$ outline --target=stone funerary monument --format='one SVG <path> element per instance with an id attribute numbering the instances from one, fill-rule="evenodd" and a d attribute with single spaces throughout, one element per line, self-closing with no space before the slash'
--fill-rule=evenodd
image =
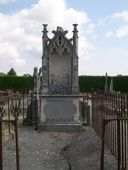
<path id="1" fill-rule="evenodd" d="M 80 126 L 79 121 L 79 96 L 78 73 L 78 35 L 77 24 L 73 24 L 74 28 L 73 33 L 73 37 L 69 39 L 65 36 L 69 31 L 64 31 L 62 27 L 57 27 L 57 30 L 51 31 L 54 35 L 51 40 L 48 36 L 47 26 L 48 25 L 44 24 L 42 40 L 43 40 L 43 49 L 42 62 L 42 66 L 38 72 L 37 68 L 34 68 L 34 91 L 39 93 L 39 106 L 40 104 L 39 111 L 39 124 L 38 126 L 40 130 L 49 130 L 70 131 L 74 131 L 78 130 Z"/>

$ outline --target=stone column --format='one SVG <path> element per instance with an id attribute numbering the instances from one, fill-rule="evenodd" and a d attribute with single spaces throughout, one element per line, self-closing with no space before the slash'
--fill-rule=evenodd
<path id="1" fill-rule="evenodd" d="M 48 33 L 47 28 L 47 24 L 43 24 L 44 28 L 42 32 L 43 32 L 42 40 L 43 44 L 42 42 L 43 47 L 42 62 L 42 72 L 41 87 L 41 94 L 48 94 L 48 61 L 47 48 L 48 40 L 47 31 Z"/>
<path id="2" fill-rule="evenodd" d="M 73 33 L 73 55 L 72 70 L 72 94 L 79 94 L 79 89 L 78 74 L 78 34 L 77 25 L 79 24 L 73 24 L 74 28 Z"/>

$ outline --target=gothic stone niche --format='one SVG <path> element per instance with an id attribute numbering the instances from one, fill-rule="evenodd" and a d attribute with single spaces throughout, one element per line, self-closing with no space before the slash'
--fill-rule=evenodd
<path id="1" fill-rule="evenodd" d="M 61 27 L 57 27 L 57 31 L 53 31 L 54 35 L 52 39 L 48 39 L 46 25 L 44 25 L 43 36 L 43 48 L 42 67 L 42 76 L 43 76 L 41 85 L 42 93 L 43 95 L 47 94 L 51 95 L 58 94 L 77 94 L 79 93 L 78 82 L 78 63 L 77 44 L 77 38 L 78 40 L 77 32 L 79 31 L 75 30 L 73 32 L 73 38 L 69 39 L 66 36 L 67 31 L 64 31 Z"/>
<path id="2" fill-rule="evenodd" d="M 65 37 L 64 39 L 63 34 L 59 33 L 55 39 L 53 40 L 55 41 L 50 43 L 52 44 L 49 44 L 49 52 L 50 50 L 49 59 L 49 93 L 52 94 L 70 94 L 71 92 L 71 58 L 71 54 L 69 48 L 71 48 L 67 43 Z M 67 47 L 68 46 L 70 47 Z"/>

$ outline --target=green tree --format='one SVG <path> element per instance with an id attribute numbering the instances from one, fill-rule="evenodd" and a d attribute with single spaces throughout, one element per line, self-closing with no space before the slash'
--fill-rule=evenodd
<path id="1" fill-rule="evenodd" d="M 122 74 L 118 74 L 117 77 L 119 77 L 124 76 Z"/>
<path id="2" fill-rule="evenodd" d="M 6 74 L 2 72 L 0 72 L 0 76 L 6 76 Z"/>
<path id="3" fill-rule="evenodd" d="M 31 77 L 31 75 L 27 73 L 22 75 L 24 76 L 22 77 Z"/>
<path id="4" fill-rule="evenodd" d="M 7 75 L 12 76 L 17 76 L 16 72 L 12 67 L 7 74 Z"/>

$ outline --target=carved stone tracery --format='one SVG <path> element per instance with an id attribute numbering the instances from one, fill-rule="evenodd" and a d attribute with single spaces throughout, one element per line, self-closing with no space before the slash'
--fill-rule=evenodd
<path id="1" fill-rule="evenodd" d="M 53 41 L 50 47 L 50 53 L 53 53 L 55 51 L 61 56 L 64 51 L 68 51 L 66 52 L 70 53 L 70 50 L 67 44 L 67 43 L 63 37 L 59 36 L 54 40 L 54 43 Z"/>
<path id="2" fill-rule="evenodd" d="M 44 94 L 78 94 L 79 92 L 78 79 L 78 53 L 77 55 L 78 47 L 78 37 L 77 24 L 74 24 L 73 37 L 74 38 L 67 39 L 66 35 L 68 31 L 64 31 L 62 27 L 57 27 L 57 28 L 56 32 L 55 30 L 52 31 L 54 35 L 52 39 L 49 39 L 47 33 L 47 25 L 44 25 L 43 36 L 43 50 L 42 63 L 42 67 L 41 72 L 42 70 L 42 76 L 41 89 L 42 89 L 41 93 Z"/>

